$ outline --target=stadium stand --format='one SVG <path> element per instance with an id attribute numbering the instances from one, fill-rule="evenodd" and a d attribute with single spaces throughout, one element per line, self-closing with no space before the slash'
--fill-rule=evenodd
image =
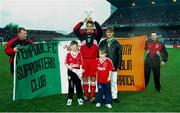
<path id="1" fill-rule="evenodd" d="M 180 20 L 180 5 L 161 5 L 159 6 L 153 6 L 139 7 L 121 8 L 116 11 L 104 24 L 105 25 L 110 25 L 112 24 L 124 26 L 130 26 L 140 24 L 140 26 L 147 26 L 147 24 L 153 25 L 155 23 L 159 25 L 174 24 L 180 24 L 178 23 Z M 144 23 L 146 24 L 143 24 Z"/>
<path id="2" fill-rule="evenodd" d="M 127 37 L 139 35 L 146 35 L 151 33 L 152 32 L 156 32 L 163 38 L 162 40 L 167 44 L 180 44 L 180 1 L 166 0 L 116 0 L 106 0 L 109 2 L 116 7 L 117 7 L 117 9 L 102 25 L 102 26 L 105 30 L 107 26 L 114 26 L 116 32 L 115 36 L 118 37 Z"/>
<path id="3" fill-rule="evenodd" d="M 56 31 L 40 30 L 27 30 L 28 36 L 28 38 L 30 38 L 35 41 L 37 42 L 38 41 L 49 41 L 54 40 L 52 39 L 59 37 L 57 38 L 66 37 L 65 35 L 61 33 L 57 33 Z M 0 37 L 3 37 L 4 41 L 6 41 L 6 42 L 13 38 L 14 36 L 15 38 L 15 34 L 12 33 L 7 30 L 5 30 L 2 28 L 0 28 Z"/>

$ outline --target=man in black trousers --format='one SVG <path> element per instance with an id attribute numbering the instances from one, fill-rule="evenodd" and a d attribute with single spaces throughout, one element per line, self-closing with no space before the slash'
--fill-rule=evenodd
<path id="1" fill-rule="evenodd" d="M 156 91 L 161 92 L 162 90 L 161 91 L 160 76 L 160 65 L 164 65 L 167 62 L 168 58 L 168 54 L 166 48 L 162 42 L 158 41 L 157 34 L 155 33 L 151 33 L 151 39 L 150 39 L 146 42 L 145 49 L 147 51 L 147 55 L 145 61 L 145 86 L 147 86 L 148 85 L 151 72 L 152 69 L 153 73 L 155 86 Z M 161 61 L 160 57 L 161 55 L 162 59 Z"/>

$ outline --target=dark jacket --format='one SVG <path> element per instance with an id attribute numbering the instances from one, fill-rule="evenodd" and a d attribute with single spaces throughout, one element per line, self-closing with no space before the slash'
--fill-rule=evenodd
<path id="1" fill-rule="evenodd" d="M 31 40 L 25 39 L 27 40 L 20 40 L 19 37 L 18 37 L 11 39 L 6 45 L 5 49 L 5 53 L 9 56 L 10 56 L 9 61 L 10 64 L 13 64 L 15 54 L 14 49 L 17 45 L 24 46 L 31 45 L 29 44 L 33 44 L 35 43 Z"/>
<path id="2" fill-rule="evenodd" d="M 104 48 L 108 50 L 108 54 L 107 57 L 111 59 L 113 63 L 113 65 L 115 69 L 116 70 L 121 68 L 121 63 L 122 57 L 121 46 L 119 42 L 115 39 L 112 39 L 112 41 L 110 47 L 108 47 L 108 44 L 107 39 L 105 39 L 101 41 L 99 45 L 99 48 Z"/>
<path id="3" fill-rule="evenodd" d="M 154 42 L 154 41 L 150 39 L 150 40 L 147 41 L 145 45 L 145 49 L 147 52 L 146 61 L 145 59 L 145 64 L 148 64 L 146 63 L 153 65 L 157 65 L 157 62 L 159 65 L 160 61 L 160 56 L 162 57 L 162 61 L 167 62 L 168 58 L 168 54 L 165 46 L 162 42 L 158 41 Z"/>

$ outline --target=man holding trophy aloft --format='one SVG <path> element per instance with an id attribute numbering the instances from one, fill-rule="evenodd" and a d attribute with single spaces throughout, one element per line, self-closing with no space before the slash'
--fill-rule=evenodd
<path id="1" fill-rule="evenodd" d="M 101 28 L 101 27 L 98 22 L 92 20 L 91 16 L 90 18 L 90 13 L 92 13 L 92 11 L 89 12 L 89 14 L 86 10 L 87 16 L 84 20 L 84 21 L 78 23 L 73 29 L 74 32 L 78 38 L 81 42 L 82 43 L 81 46 L 80 51 L 82 56 L 83 62 L 83 64 L 82 65 L 84 70 L 85 70 L 82 77 L 83 81 L 84 99 L 85 100 L 90 100 L 90 102 L 94 102 L 94 97 L 96 89 L 96 78 L 97 66 L 98 48 L 98 43 L 99 43 L 102 36 L 103 32 Z M 85 30 L 81 30 L 81 27 L 85 24 L 86 24 L 86 28 Z M 90 94 L 88 91 L 90 86 Z M 95 29 L 94 30 L 94 25 L 97 28 Z M 89 82 L 90 80 L 90 84 Z"/>

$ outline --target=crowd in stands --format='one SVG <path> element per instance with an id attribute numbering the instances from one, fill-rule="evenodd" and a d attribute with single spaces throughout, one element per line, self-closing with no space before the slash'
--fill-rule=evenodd
<path id="1" fill-rule="evenodd" d="M 168 38 L 180 38 L 180 28 L 173 30 L 166 30 L 166 32 L 162 34 L 163 37 Z"/>
<path id="2" fill-rule="evenodd" d="M 161 6 L 157 6 L 141 7 L 121 8 L 114 12 L 110 18 L 102 25 L 105 26 L 113 24 L 116 25 L 120 24 L 121 25 L 126 24 L 130 24 L 147 23 L 175 23 L 180 21 L 180 5 L 165 5 Z"/>
<path id="3" fill-rule="evenodd" d="M 164 40 L 163 41 L 167 44 L 180 44 L 180 4 L 173 4 L 169 5 L 158 5 L 144 6 L 138 7 L 138 6 L 122 8 L 117 9 L 103 24 L 102 26 L 105 27 L 110 26 L 114 26 L 118 28 L 116 31 L 115 36 L 118 37 L 131 37 L 139 35 L 147 35 L 151 33 L 151 32 L 155 32 L 161 36 Z"/>
<path id="4" fill-rule="evenodd" d="M 128 37 L 132 35 L 147 35 L 151 33 L 151 32 L 155 32 L 160 35 L 162 35 L 163 38 L 180 38 L 180 29 L 176 28 L 178 29 L 165 29 L 157 28 L 153 27 L 155 28 L 136 28 L 130 29 L 132 28 L 127 29 L 126 27 L 126 30 L 117 30 L 115 36 L 118 37 Z"/>
<path id="5" fill-rule="evenodd" d="M 163 44 L 170 45 L 180 45 L 180 38 L 163 38 L 163 40 L 161 40 L 165 43 Z"/>
<path id="6" fill-rule="evenodd" d="M 13 39 L 11 38 L 17 36 L 15 34 L 3 29 L 4 28 L 0 28 L 0 37 L 3 37 L 4 41 L 9 41 L 7 40 Z"/>
<path id="7" fill-rule="evenodd" d="M 51 39 L 64 36 L 63 34 L 59 33 L 58 33 L 55 31 L 38 30 L 27 30 L 28 36 L 28 38 L 30 38 L 34 41 L 44 41 L 53 40 Z M 8 31 L 9 30 L 5 30 L 2 28 L 0 28 L 0 37 L 3 37 L 4 41 L 8 41 L 16 36 L 16 34 L 14 34 Z"/>

